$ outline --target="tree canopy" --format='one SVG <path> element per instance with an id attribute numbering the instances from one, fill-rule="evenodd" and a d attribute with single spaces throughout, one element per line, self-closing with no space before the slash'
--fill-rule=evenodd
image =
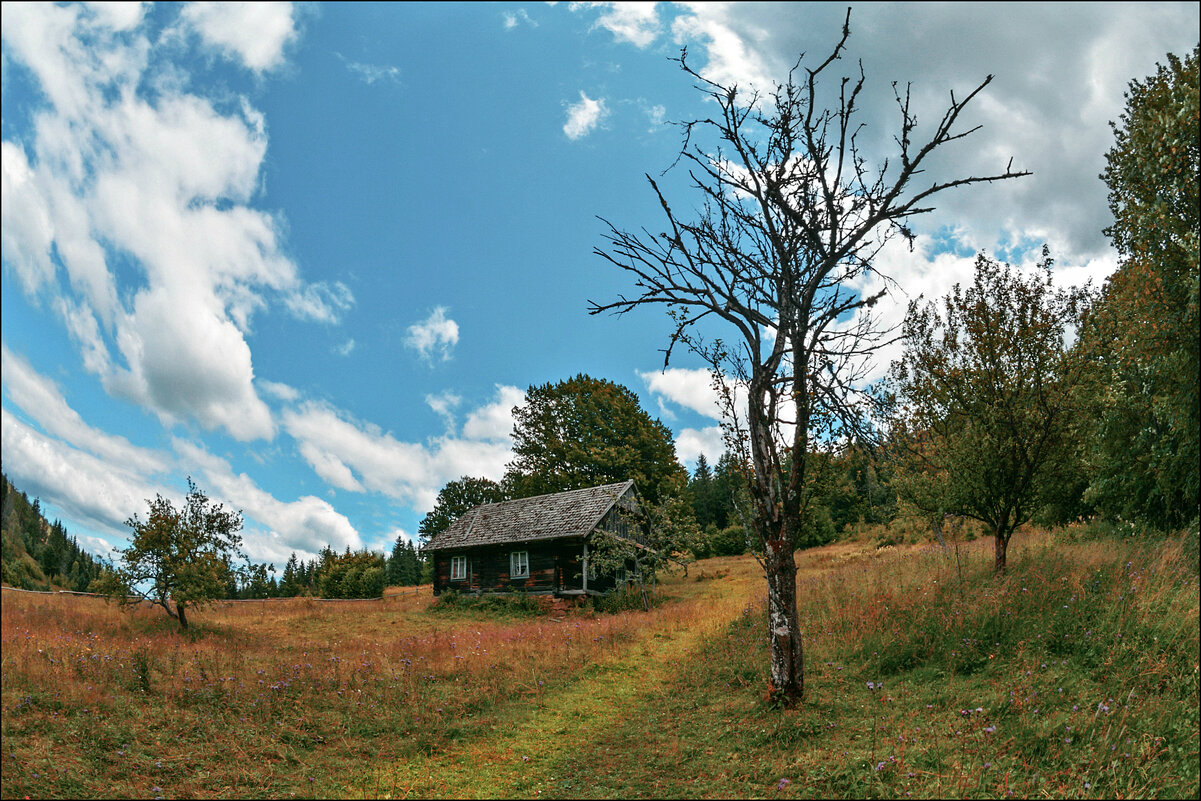
<path id="1" fill-rule="evenodd" d="M 1065 345 L 1065 335 L 1076 327 L 1087 304 L 1087 290 L 1053 291 L 1051 284 L 1051 260 L 1045 248 L 1035 274 L 1025 278 L 1018 269 L 979 254 L 971 287 L 955 286 L 939 312 L 937 304 L 911 303 L 903 328 L 905 355 L 892 366 L 891 381 L 897 400 L 892 421 L 894 442 L 902 451 L 901 470 L 895 485 L 902 497 L 930 515 L 954 514 L 978 519 L 990 527 L 995 537 L 995 570 L 1005 569 L 1007 544 L 1015 529 L 1034 515 L 1044 493 L 1056 485 L 1062 466 L 1075 452 L 1079 389 L 1085 366 L 1083 359 Z"/>
<path id="2" fill-rule="evenodd" d="M 243 557 L 239 532 L 242 527 L 241 512 L 227 511 L 221 504 L 213 504 L 189 476 L 187 496 L 179 509 L 160 495 L 148 502 L 149 514 L 144 521 L 136 514 L 125 523 L 134 531 L 131 544 L 121 552 L 119 564 L 114 572 L 99 580 L 102 584 L 97 589 L 125 603 L 144 599 L 160 606 L 185 629 L 188 625 L 187 609 L 201 607 L 226 595 L 228 578 L 235 570 L 232 563 L 235 557 Z"/>
<path id="3" fill-rule="evenodd" d="M 683 492 L 688 475 L 676 459 L 673 437 L 669 429 L 642 409 L 636 395 L 625 386 L 582 374 L 569 379 L 528 388 L 525 404 L 514 409 L 514 460 L 509 464 L 504 484 L 512 497 L 523 497 L 633 480 L 644 499 L 652 505 Z"/>
<path id="4" fill-rule="evenodd" d="M 1086 496 L 1105 515 L 1144 520 L 1160 526 L 1182 525 L 1198 514 L 1201 461 L 1198 427 L 1201 417 L 1199 359 L 1199 315 L 1201 203 L 1198 176 L 1201 171 L 1201 102 L 1199 98 L 1198 48 L 1183 60 L 1172 55 L 1145 81 L 1131 81 L 1121 122 L 1112 124 L 1115 138 L 1102 179 L 1107 183 L 1114 222 L 1106 231 L 1123 260 L 1107 284 L 1102 299 L 1083 336 L 1099 366 L 1092 418 L 1096 423 L 1089 463 L 1091 482 Z"/>
<path id="5" fill-rule="evenodd" d="M 424 516 L 418 527 L 418 533 L 422 543 L 428 542 L 431 538 L 444 531 L 460 516 L 478 505 L 498 502 L 507 498 L 505 490 L 498 484 L 490 479 L 464 476 L 459 479 L 447 483 L 438 493 L 434 508 Z"/>

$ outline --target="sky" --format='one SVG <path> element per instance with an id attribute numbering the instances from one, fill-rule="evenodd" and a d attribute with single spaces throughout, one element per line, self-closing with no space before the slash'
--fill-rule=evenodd
<path id="1" fill-rule="evenodd" d="M 158 494 L 180 502 L 189 476 L 214 499 L 243 513 L 246 553 L 281 567 L 291 552 L 310 559 L 324 546 L 389 550 L 397 538 L 411 539 L 443 484 L 466 474 L 499 479 L 511 457 L 512 410 L 528 388 L 584 373 L 625 385 L 672 431 L 683 464 L 721 455 L 719 416 L 702 362 L 682 352 L 663 370 L 670 321 L 656 308 L 592 317 L 587 305 L 634 291 L 630 278 L 595 254 L 608 228 L 656 230 L 663 218 L 645 178 L 654 175 L 681 209 L 693 202 L 679 154 L 681 121 L 705 116 L 712 107 L 674 61 L 681 52 L 710 80 L 769 91 L 796 62 L 824 58 L 839 34 L 847 6 L 821 3 L 293 4 L 4 4 L 2 23 L 2 262 L 0 300 L 3 471 L 91 551 L 107 557 L 128 543 L 126 521 Z M 970 277 L 976 252 L 1030 266 L 1048 244 L 1060 285 L 1100 284 L 1118 265 L 1103 230 L 1111 221 L 1101 174 L 1128 84 L 1197 44 L 1198 4 L 889 3 L 854 6 L 844 73 L 861 63 L 868 80 L 862 108 L 864 153 L 876 164 L 885 156 L 898 119 L 891 83 L 910 84 L 921 133 L 990 74 L 996 77 L 964 113 L 964 127 L 982 127 L 947 150 L 930 175 L 998 172 L 1010 161 L 1033 176 L 940 196 L 937 210 L 917 220 L 915 247 L 886 247 L 876 267 L 896 282 L 882 317 L 897 323 L 910 299 L 938 297 Z"/>

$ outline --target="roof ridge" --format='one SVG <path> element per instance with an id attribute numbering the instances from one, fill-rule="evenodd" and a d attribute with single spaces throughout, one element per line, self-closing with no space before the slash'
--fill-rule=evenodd
<path id="1" fill-rule="evenodd" d="M 508 499 L 489 503 L 481 504 L 473 509 L 478 509 L 487 506 L 499 506 L 516 503 L 533 501 L 538 499 L 580 492 L 597 491 L 612 487 L 622 486 L 633 483 L 633 479 L 627 479 L 624 481 L 592 486 L 539 494 L 539 495 Z"/>

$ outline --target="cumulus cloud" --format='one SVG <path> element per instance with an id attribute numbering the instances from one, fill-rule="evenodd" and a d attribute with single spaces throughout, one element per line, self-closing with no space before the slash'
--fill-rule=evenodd
<path id="1" fill-rule="evenodd" d="M 196 468 L 201 474 L 198 482 L 213 499 L 243 513 L 251 520 L 244 535 L 244 548 L 252 559 L 283 564 L 292 550 L 313 554 L 326 544 L 339 551 L 349 547 L 353 550 L 363 547 L 363 542 L 358 532 L 346 517 L 338 512 L 325 500 L 311 496 L 303 496 L 293 501 L 281 501 L 261 488 L 246 473 L 235 473 L 229 462 L 210 453 L 202 447 L 191 442 L 176 439 L 174 446 L 182 461 Z"/>
<path id="2" fill-rule="evenodd" d="M 571 105 L 567 108 L 567 120 L 562 129 L 569 139 L 576 140 L 591 133 L 608 114 L 608 110 L 603 99 L 591 99 L 581 90 L 579 102 Z"/>
<path id="3" fill-rule="evenodd" d="M 722 85 L 737 85 L 741 90 L 754 91 L 771 90 L 781 65 L 773 60 L 771 50 L 767 47 L 769 27 L 761 24 L 736 4 L 712 3 L 686 3 L 686 12 L 673 21 L 671 28 L 676 44 L 700 44 L 705 54 L 705 63 L 700 71 L 704 77 Z"/>
<path id="4" fill-rule="evenodd" d="M 929 163 L 924 182 L 955 175 L 996 173 L 1013 157 L 1015 168 L 1033 171 L 1033 177 L 963 190 L 938 198 L 939 211 L 912 221 L 928 233 L 950 224 L 960 227 L 971 249 L 992 249 L 1004 235 L 1022 235 L 1034 248 L 1048 241 L 1064 266 L 1102 258 L 1110 248 L 1101 230 L 1110 223 L 1105 188 L 1098 178 L 1114 138 L 1108 124 L 1121 116 L 1128 81 L 1149 76 L 1170 51 L 1180 56 L 1195 46 L 1199 15 L 1195 2 L 1129 5 L 1064 3 L 924 5 L 880 3 L 854 7 L 847 51 L 835 65 L 823 104 L 835 99 L 841 74 L 855 75 L 861 59 L 868 83 L 859 103 L 865 128 L 859 139 L 869 163 L 878 165 L 891 153 L 898 114 L 890 82 L 911 83 L 921 138 L 941 118 L 953 90 L 960 99 L 990 74 L 996 78 L 963 117 L 961 131 L 981 124 L 980 130 Z M 663 6 L 674 44 L 688 46 L 692 65 L 710 80 L 762 91 L 785 79 L 801 53 L 810 66 L 827 55 L 841 31 L 848 7 L 838 3 L 697 3 Z"/>
<path id="5" fill-rule="evenodd" d="M 463 425 L 463 436 L 470 440 L 501 442 L 510 442 L 514 423 L 513 408 L 525 404 L 525 392 L 517 387 L 496 385 L 496 400 L 471 412 Z"/>
<path id="6" fill-rule="evenodd" d="M 725 444 L 722 430 L 720 426 L 710 426 L 702 428 L 684 428 L 676 435 L 675 444 L 677 456 L 684 465 L 694 465 L 702 454 L 710 464 L 716 463 L 725 452 Z"/>
<path id="7" fill-rule="evenodd" d="M 282 248 L 279 221 L 254 206 L 267 144 L 264 117 L 243 98 L 209 98 L 182 88 L 186 83 L 155 80 L 174 45 L 152 40 L 139 27 L 141 8 L 97 10 L 87 7 L 31 4 L 6 7 L 2 33 L 7 58 L 26 67 L 44 96 L 34 135 L 25 141 L 3 141 L 3 253 L 28 294 L 47 297 L 80 348 L 86 369 L 98 375 L 108 391 L 151 409 L 166 425 L 189 418 L 243 440 L 273 437 L 275 424 L 255 389 L 253 364 L 246 338 L 254 312 L 276 299 L 297 318 L 333 323 L 354 301 L 342 283 L 305 283 Z M 234 6 L 185 6 L 180 17 L 209 43 L 228 48 L 255 71 L 276 67 L 293 29 L 289 4 Z M 121 263 L 133 268 L 117 279 Z"/>
<path id="8" fill-rule="evenodd" d="M 495 400 L 469 414 L 461 432 L 456 435 L 453 429 L 424 443 L 405 442 L 369 422 L 358 420 L 349 414 L 326 403 L 306 402 L 282 414 L 282 426 L 300 445 L 301 454 L 322 478 L 341 488 L 377 492 L 411 506 L 416 511 L 425 512 L 433 507 L 438 490 L 447 482 L 466 474 L 500 480 L 511 457 L 512 408 L 525 397 L 516 387 L 497 386 Z M 458 403 L 453 396 L 441 395 L 428 399 L 432 408 L 447 411 Z"/>
<path id="9" fill-rule="evenodd" d="M 269 71 L 284 63 L 284 49 L 297 36 L 292 2 L 191 2 L 181 11 L 181 20 L 198 34 L 206 44 L 239 61 L 250 70 L 257 72 Z"/>
<path id="10" fill-rule="evenodd" d="M 405 346 L 414 349 L 425 360 L 432 361 L 436 354 L 443 362 L 450 359 L 452 350 L 459 340 L 459 327 L 455 321 L 446 317 L 447 308 L 439 306 L 423 321 L 409 326 L 405 340 Z"/>

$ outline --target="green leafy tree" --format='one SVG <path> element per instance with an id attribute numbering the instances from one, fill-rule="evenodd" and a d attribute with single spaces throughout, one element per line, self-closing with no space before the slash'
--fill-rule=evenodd
<path id="1" fill-rule="evenodd" d="M 623 385 L 581 374 L 567 380 L 528 388 L 525 404 L 514 408 L 514 457 L 504 481 L 516 498 L 634 480 L 643 498 L 653 507 L 669 497 L 683 495 L 688 475 L 675 456 L 674 439 L 669 429 L 643 411 L 635 394 Z"/>
<path id="2" fill-rule="evenodd" d="M 1106 230 L 1123 261 L 1104 289 L 1104 297 L 1083 336 L 1099 365 L 1091 418 L 1097 422 L 1088 461 L 1091 474 L 1087 496 L 1105 515 L 1144 520 L 1163 527 L 1181 526 L 1198 515 L 1201 455 L 1198 428 L 1201 417 L 1199 360 L 1199 313 L 1201 205 L 1198 176 L 1201 171 L 1201 103 L 1199 99 L 1198 48 L 1183 60 L 1171 55 L 1152 77 L 1130 83 L 1121 122 L 1112 125 L 1116 139 L 1101 177 L 1107 184 L 1114 223 Z"/>
<path id="3" fill-rule="evenodd" d="M 506 493 L 502 486 L 489 479 L 464 476 L 459 479 L 449 482 L 439 491 L 434 508 L 419 522 L 418 535 L 423 543 L 445 530 L 460 516 L 478 505 L 497 502 L 506 499 Z"/>
<path id="4" fill-rule="evenodd" d="M 995 571 L 1004 571 L 1008 544 L 1016 528 L 1030 519 L 1076 449 L 1080 386 L 1086 361 L 1064 345 L 1066 332 L 1077 325 L 1089 298 L 1086 290 L 1053 291 L 1050 258 L 1045 248 L 1036 273 L 1028 278 L 1012 267 L 978 255 L 973 284 L 964 290 L 957 284 L 944 301 L 941 315 L 936 304 L 911 303 L 903 328 L 905 358 L 893 364 L 890 379 L 898 401 L 892 421 L 894 440 L 901 453 L 896 489 L 903 498 L 931 516 L 954 514 L 983 521 L 995 537 Z"/>
<path id="5" fill-rule="evenodd" d="M 241 555 L 241 512 L 227 511 L 221 504 L 213 504 L 189 477 L 187 495 L 180 509 L 159 494 L 149 505 L 148 517 L 143 520 L 136 514 L 126 522 L 133 532 L 130 546 L 122 550 L 117 568 L 100 580 L 95 589 L 125 604 L 146 600 L 161 607 L 185 629 L 188 625 L 187 610 L 200 608 L 226 595 L 234 558 Z"/>

